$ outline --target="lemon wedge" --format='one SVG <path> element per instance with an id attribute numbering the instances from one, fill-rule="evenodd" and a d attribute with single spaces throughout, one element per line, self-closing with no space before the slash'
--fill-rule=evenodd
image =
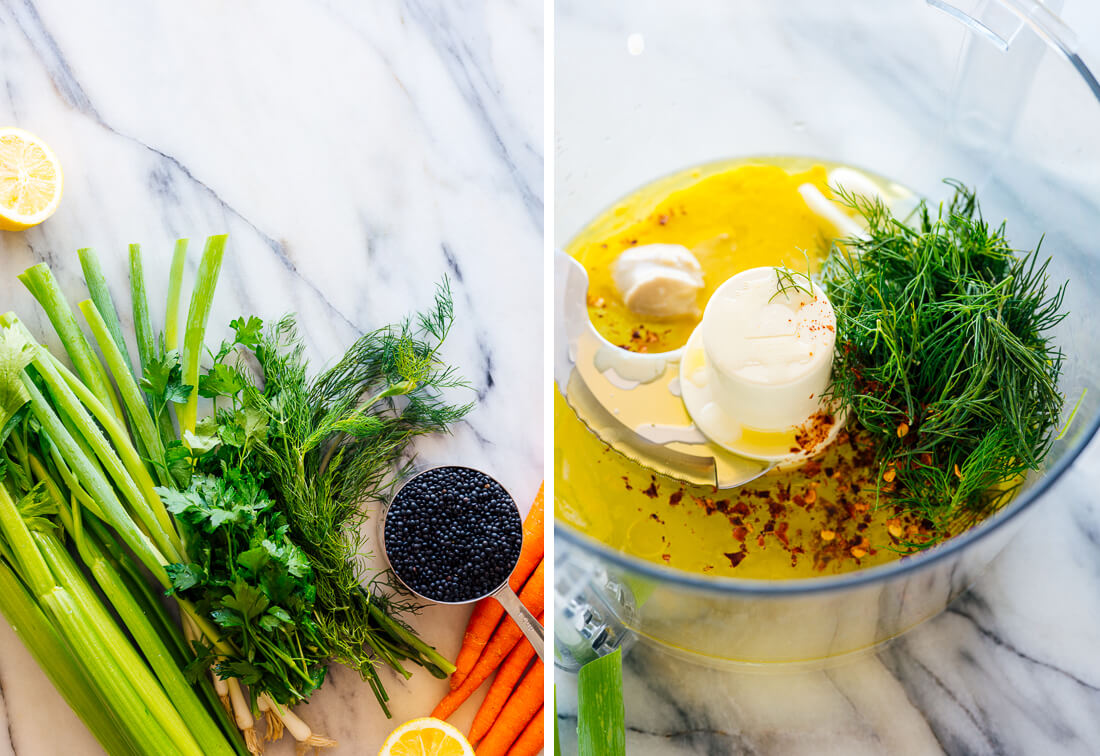
<path id="1" fill-rule="evenodd" d="M 41 223 L 57 209 L 61 198 L 63 179 L 60 164 L 52 151 L 41 139 L 23 130 L 12 127 L 0 127 L 0 230 L 22 230 Z"/>
<path id="2" fill-rule="evenodd" d="M 474 756 L 474 750 L 461 732 L 447 722 L 435 718 L 428 717 L 411 720 L 400 726 L 390 734 L 379 752 L 379 756 Z"/>

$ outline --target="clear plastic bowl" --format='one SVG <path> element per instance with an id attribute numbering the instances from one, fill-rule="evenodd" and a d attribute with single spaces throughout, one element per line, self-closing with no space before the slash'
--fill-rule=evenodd
<path id="1" fill-rule="evenodd" d="M 1090 282 L 1100 280 L 1096 224 L 1100 210 L 1100 86 L 1078 54 L 1073 29 L 1042 4 L 1020 0 L 866 2 L 803 0 L 695 0 L 677 3 L 559 0 L 556 29 L 556 243 L 561 246 L 610 203 L 660 176 L 695 164 L 744 155 L 806 155 L 862 167 L 900 182 L 935 201 L 948 195 L 941 179 L 952 176 L 976 187 L 987 220 L 1008 219 L 1009 239 L 1023 249 L 1039 242 L 1052 259 L 1051 281 L 1071 281 L 1065 298 L 1069 315 L 1055 335 L 1066 356 L 1061 388 L 1066 397 L 1065 419 L 1086 388 L 1095 387 L 1100 369 L 1100 330 L 1095 322 Z M 1100 421 L 1100 390 L 1086 393 L 1067 432 L 1016 498 L 996 516 L 936 549 L 902 561 L 839 576 L 783 581 L 710 578 L 645 562 L 605 546 L 565 524 L 556 525 L 557 661 L 565 668 L 639 637 L 708 664 L 817 662 L 873 646 L 933 616 L 968 586 L 1019 529 L 1038 522 L 1028 517 L 1092 437 Z"/>

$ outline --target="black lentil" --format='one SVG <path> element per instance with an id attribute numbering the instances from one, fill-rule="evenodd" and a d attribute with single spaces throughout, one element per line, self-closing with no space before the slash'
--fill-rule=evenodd
<path id="1" fill-rule="evenodd" d="M 518 560 L 522 541 L 522 522 L 513 500 L 500 484 L 482 472 L 467 467 L 447 466 L 428 470 L 416 476 L 403 486 L 390 505 L 384 527 L 386 551 L 393 571 L 412 590 L 429 599 L 444 602 L 460 602 L 472 600 L 490 593 L 506 581 Z"/>

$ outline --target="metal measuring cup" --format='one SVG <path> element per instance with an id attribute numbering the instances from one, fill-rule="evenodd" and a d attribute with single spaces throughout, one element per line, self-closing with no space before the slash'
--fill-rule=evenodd
<path id="1" fill-rule="evenodd" d="M 408 484 L 426 473 L 440 469 L 461 469 L 472 470 L 495 482 L 506 494 L 522 524 L 522 519 L 514 499 L 495 478 L 478 469 L 457 465 L 438 465 L 421 470 L 405 479 L 386 503 L 380 519 L 380 540 L 382 553 L 392 572 L 408 591 L 419 598 L 436 604 L 459 605 L 474 603 L 486 597 L 493 597 L 517 624 L 524 633 L 538 655 L 539 659 L 543 659 L 544 639 L 544 628 L 519 599 L 508 583 L 518 561 L 518 552 L 515 562 L 508 568 L 506 576 L 501 584 L 489 592 L 460 601 L 443 601 L 426 596 L 414 589 L 393 565 L 389 557 L 386 540 L 386 519 L 393 503 Z"/>

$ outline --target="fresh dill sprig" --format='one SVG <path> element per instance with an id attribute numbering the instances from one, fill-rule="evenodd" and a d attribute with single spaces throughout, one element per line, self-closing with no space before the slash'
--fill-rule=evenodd
<path id="1" fill-rule="evenodd" d="M 777 278 L 777 289 L 770 299 L 769 303 L 782 294 L 789 298 L 792 291 L 804 293 L 811 297 L 815 297 L 814 286 L 811 276 L 811 267 L 808 255 L 803 249 L 803 255 L 806 261 L 806 273 L 793 270 L 785 265 L 776 266 L 775 270 Z"/>
<path id="2" fill-rule="evenodd" d="M 1062 307 L 1065 284 L 1048 292 L 1047 261 L 1040 261 L 1038 248 L 1029 252 L 1016 252 L 1005 238 L 1005 224 L 993 228 L 983 220 L 975 194 L 959 182 L 947 181 L 956 190 L 950 202 L 936 211 L 921 202 L 912 225 L 894 218 L 881 201 L 849 196 L 846 201 L 863 215 L 868 225 L 868 238 L 838 242 L 823 269 L 823 285 L 837 315 L 837 343 L 830 394 L 877 438 L 878 459 L 892 502 L 927 519 L 939 535 L 908 547 L 926 547 L 979 521 L 1008 500 L 1028 472 L 1039 468 L 1051 445 L 1065 399 L 1057 388 L 1063 357 L 1049 333 L 1065 316 Z"/>

